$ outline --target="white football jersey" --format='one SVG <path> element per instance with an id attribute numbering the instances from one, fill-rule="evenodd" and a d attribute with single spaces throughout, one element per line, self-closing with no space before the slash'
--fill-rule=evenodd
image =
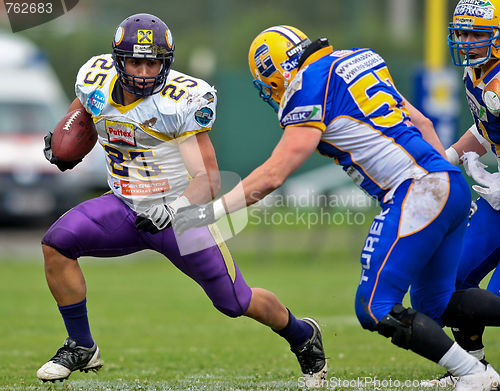
<path id="1" fill-rule="evenodd" d="M 112 97 L 112 91 L 118 80 L 111 55 L 107 54 L 91 58 L 78 72 L 75 88 L 76 95 L 88 112 L 92 115 L 98 134 L 98 139 L 106 154 L 108 181 L 109 186 L 113 192 L 134 210 L 139 211 L 157 202 L 167 203 L 173 201 L 188 185 L 190 179 L 180 154 L 178 144 L 188 137 L 211 129 L 214 121 L 217 101 L 215 89 L 202 80 L 171 70 L 165 85 L 160 92 L 148 97 L 142 98 L 127 106 L 116 103 Z"/>

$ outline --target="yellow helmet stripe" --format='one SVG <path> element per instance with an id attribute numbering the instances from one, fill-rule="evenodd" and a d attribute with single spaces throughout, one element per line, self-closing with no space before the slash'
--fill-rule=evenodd
<path id="1" fill-rule="evenodd" d="M 288 39 L 291 43 L 295 44 L 299 44 L 303 39 L 297 34 L 292 30 L 286 27 L 282 26 L 276 26 L 268 29 L 263 32 L 275 32 L 283 36 Z"/>

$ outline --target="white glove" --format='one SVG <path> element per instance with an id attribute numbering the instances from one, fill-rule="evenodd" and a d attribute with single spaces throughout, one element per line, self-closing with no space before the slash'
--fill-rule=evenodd
<path id="1" fill-rule="evenodd" d="M 496 210 L 500 210 L 500 172 L 490 173 L 484 169 L 488 167 L 479 161 L 479 155 L 475 152 L 467 152 L 462 155 L 463 164 L 467 174 L 473 178 L 478 183 L 483 186 L 473 185 L 472 188 Z"/>
<path id="2" fill-rule="evenodd" d="M 181 196 L 169 204 L 157 204 L 143 211 L 138 213 L 135 223 L 137 229 L 154 234 L 171 226 L 175 214 L 179 208 L 189 206 L 190 203 L 186 196 Z"/>

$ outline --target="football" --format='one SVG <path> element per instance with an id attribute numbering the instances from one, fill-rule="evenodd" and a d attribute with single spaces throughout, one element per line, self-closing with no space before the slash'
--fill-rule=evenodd
<path id="1" fill-rule="evenodd" d="M 51 145 L 53 156 L 62 161 L 69 162 L 81 159 L 92 150 L 97 140 L 97 132 L 90 114 L 83 108 L 83 107 L 67 113 L 56 126 L 52 136 Z"/>

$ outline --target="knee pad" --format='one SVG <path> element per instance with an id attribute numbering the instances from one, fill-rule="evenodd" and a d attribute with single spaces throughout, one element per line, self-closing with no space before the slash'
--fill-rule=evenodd
<path id="1" fill-rule="evenodd" d="M 378 333 L 388 338 L 391 338 L 392 343 L 405 349 L 409 349 L 412 338 L 413 330 L 413 321 L 417 312 L 410 308 L 405 308 L 400 304 L 396 304 L 392 309 L 390 313 L 388 314 L 377 324 L 376 329 Z"/>

